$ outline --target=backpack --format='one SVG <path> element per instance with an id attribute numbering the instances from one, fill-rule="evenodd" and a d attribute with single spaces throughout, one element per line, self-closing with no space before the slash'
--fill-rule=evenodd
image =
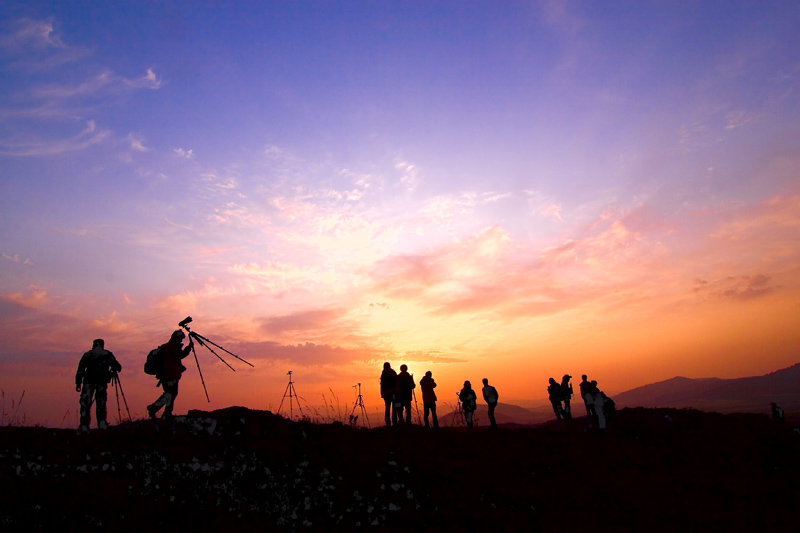
<path id="1" fill-rule="evenodd" d="M 162 374 L 164 369 L 164 355 L 160 346 L 148 352 L 144 366 L 144 372 L 149 375 L 158 376 Z"/>

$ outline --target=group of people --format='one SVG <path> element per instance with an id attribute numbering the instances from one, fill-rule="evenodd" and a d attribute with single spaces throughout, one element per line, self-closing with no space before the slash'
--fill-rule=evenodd
<path id="1" fill-rule="evenodd" d="M 596 421 L 599 428 L 605 430 L 607 420 L 616 408 L 613 400 L 600 391 L 595 380 L 589 381 L 585 373 L 579 386 L 580 394 L 585 406 L 587 417 Z M 572 420 L 571 405 L 571 400 L 573 396 L 573 387 L 570 381 L 572 376 L 565 374 L 560 383 L 551 377 L 547 388 L 548 396 L 554 411 L 557 420 Z"/>
<path id="2" fill-rule="evenodd" d="M 88 433 L 91 420 L 91 406 L 94 402 L 98 429 L 107 429 L 107 386 L 123 369 L 111 351 L 106 350 L 104 339 L 94 339 L 91 350 L 84 353 L 80 360 L 75 378 L 76 391 L 80 393 L 79 403 L 80 411 L 79 433 Z M 158 359 L 154 373 L 163 392 L 155 402 L 147 406 L 148 416 L 154 419 L 160 409 L 164 408 L 162 418 L 169 420 L 172 416 L 175 399 L 178 394 L 178 384 L 185 369 L 181 362 L 192 351 L 193 343 L 191 337 L 187 346 L 182 346 L 186 336 L 182 330 L 175 330 L 168 341 L 156 348 Z"/>
<path id="3" fill-rule="evenodd" d="M 399 374 L 391 366 L 391 362 L 385 362 L 383 368 L 380 379 L 380 393 L 385 405 L 385 425 L 390 426 L 402 424 L 411 424 L 411 404 L 415 399 L 416 384 L 412 374 L 408 374 L 408 366 L 402 363 Z M 439 424 L 436 409 L 437 396 L 434 390 L 437 386 L 431 371 L 427 371 L 419 383 L 422 394 L 424 427 L 438 428 Z M 469 381 L 465 381 L 464 386 L 458 394 L 467 427 L 471 429 L 473 425 L 473 417 L 477 402 L 477 396 Z M 488 379 L 483 378 L 483 396 L 488 405 L 488 415 L 492 429 L 497 429 L 494 413 L 499 397 L 496 389 L 488 384 Z"/>
<path id="4" fill-rule="evenodd" d="M 93 401 L 96 405 L 97 426 L 102 429 L 107 429 L 107 385 L 123 370 L 113 353 L 105 349 L 104 339 L 94 339 L 91 350 L 84 353 L 79 363 L 75 378 L 76 391 L 80 392 L 80 423 L 79 432 L 88 432 L 91 419 L 90 409 Z M 147 407 L 149 418 L 156 418 L 158 412 L 164 407 L 162 418 L 171 419 L 181 377 L 186 369 L 181 361 L 190 354 L 194 343 L 191 336 L 187 345 L 183 345 L 186 336 L 182 330 L 175 330 L 169 340 L 150 353 L 158 356 L 153 370 L 145 369 L 156 376 L 163 391 L 159 398 Z M 380 379 L 380 392 L 385 404 L 385 425 L 411 424 L 412 417 L 411 404 L 416 401 L 414 376 L 408 372 L 408 366 L 402 363 L 399 374 L 386 361 Z M 598 389 L 596 381 L 588 381 L 584 374 L 580 386 L 580 393 L 585 405 L 587 416 L 595 419 L 601 429 L 606 429 L 606 420 L 614 408 L 613 401 Z M 554 378 L 550 378 L 547 390 L 556 418 L 570 420 L 572 416 L 570 403 L 573 395 L 571 376 L 566 373 L 559 384 Z M 424 410 L 424 427 L 438 428 L 436 383 L 430 370 L 419 382 Z M 465 381 L 458 398 L 467 428 L 473 429 L 473 416 L 477 406 L 477 395 L 470 382 Z M 497 428 L 495 413 L 499 398 L 498 390 L 483 378 L 482 396 L 488 407 L 488 417 L 492 430 Z"/>

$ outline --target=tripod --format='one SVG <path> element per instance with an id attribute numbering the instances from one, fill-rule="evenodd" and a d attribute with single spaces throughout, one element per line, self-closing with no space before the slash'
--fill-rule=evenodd
<path id="1" fill-rule="evenodd" d="M 248 365 L 253 367 L 253 365 L 237 355 L 231 352 L 207 338 L 191 330 L 187 325 L 194 319 L 190 316 L 179 322 L 179 327 L 186 330 L 190 339 L 190 344 L 192 352 L 194 356 L 203 387 L 208 402 L 210 402 L 207 390 L 200 367 L 198 358 L 192 340 L 196 340 L 200 345 L 208 350 L 225 364 L 229 368 L 235 372 L 235 369 L 210 346 L 211 345 L 225 352 Z"/>
<path id="2" fill-rule="evenodd" d="M 422 421 L 421 416 L 416 397 L 415 391 L 416 390 L 412 389 L 412 392 L 414 403 L 416 413 L 418 422 L 418 425 L 422 425 Z M 412 376 L 413 378 L 413 373 Z"/>
<path id="3" fill-rule="evenodd" d="M 464 421 L 462 404 L 461 402 L 459 393 L 456 393 L 457 398 L 457 402 L 456 407 L 453 413 L 453 417 L 451 422 L 451 426 L 460 425 Z"/>
<path id="4" fill-rule="evenodd" d="M 359 383 L 353 387 L 358 389 L 358 395 L 355 404 L 350 416 L 350 421 L 351 425 L 355 425 L 359 415 L 355 415 L 356 408 L 360 407 L 360 412 L 363 416 L 366 421 L 368 428 L 371 428 L 367 412 L 364 405 L 363 398 L 361 392 L 361 383 Z"/>
<path id="5" fill-rule="evenodd" d="M 302 416 L 305 417 L 300 402 L 300 398 L 297 394 L 292 379 L 292 371 L 290 371 L 286 374 L 289 376 L 289 382 L 287 386 L 282 400 L 278 410 L 279 415 L 285 399 L 288 395 L 290 402 L 290 420 L 293 416 L 293 398 L 297 398 L 298 407 Z"/>
<path id="6" fill-rule="evenodd" d="M 121 423 L 122 422 L 122 418 L 119 399 L 121 393 L 128 417 L 130 422 L 132 422 L 132 418 L 127 403 L 118 373 L 114 371 L 111 378 L 115 388 L 117 407 L 118 405 L 118 422 Z"/>

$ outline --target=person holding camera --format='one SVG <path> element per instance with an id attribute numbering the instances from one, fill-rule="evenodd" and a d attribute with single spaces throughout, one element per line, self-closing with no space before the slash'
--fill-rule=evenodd
<path id="1" fill-rule="evenodd" d="M 80 420 L 79 433 L 88 433 L 91 420 L 91 403 L 95 401 L 97 424 L 99 429 L 108 429 L 106 418 L 107 414 L 107 386 L 114 374 L 121 371 L 122 367 L 111 352 L 104 349 L 104 339 L 94 339 L 91 350 L 84 353 L 79 363 L 75 378 L 76 386 L 76 391 L 81 393 L 79 401 L 80 411 Z"/>

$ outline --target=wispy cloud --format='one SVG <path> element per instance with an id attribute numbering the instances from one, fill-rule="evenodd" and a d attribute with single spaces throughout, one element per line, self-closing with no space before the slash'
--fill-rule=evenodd
<path id="1" fill-rule="evenodd" d="M 11 24 L 11 32 L 6 35 L 0 36 L 0 47 L 15 49 L 24 47 L 45 48 L 43 47 L 64 48 L 67 46 L 61 41 L 59 36 L 54 34 L 53 20 L 35 20 L 27 18 L 23 18 L 16 21 Z"/>
<path id="2" fill-rule="evenodd" d="M 106 70 L 95 76 L 77 85 L 55 84 L 49 86 L 41 87 L 32 90 L 32 95 L 42 99 L 64 99 L 95 95 L 105 92 L 117 92 L 124 89 L 157 89 L 162 85 L 152 69 L 148 69 L 147 74 L 141 78 L 132 80 L 116 75 L 110 70 Z"/>
<path id="3" fill-rule="evenodd" d="M 94 121 L 88 121 L 85 129 L 78 134 L 70 138 L 55 140 L 42 140 L 26 142 L 15 142 L 0 140 L 0 155 L 16 157 L 47 156 L 82 150 L 101 143 L 110 136 L 110 130 L 97 130 Z"/>
<path id="4" fill-rule="evenodd" d="M 122 82 L 129 87 L 137 89 L 156 89 L 160 88 L 162 84 L 162 80 L 159 79 L 152 68 L 148 68 L 144 76 L 132 80 L 125 78 L 121 78 Z"/>
<path id="5" fill-rule="evenodd" d="M 186 150 L 182 148 L 174 148 L 173 151 L 177 156 L 185 159 L 190 160 L 194 158 L 194 154 L 192 149 Z"/>
<path id="6" fill-rule="evenodd" d="M 127 137 L 131 150 L 141 152 L 146 152 L 150 150 L 144 145 L 143 141 L 132 133 L 130 133 Z"/>
<path id="7" fill-rule="evenodd" d="M 34 265 L 30 258 L 24 258 L 19 254 L 10 254 L 3 252 L 0 256 L 4 261 L 8 261 L 14 263 L 22 264 L 27 265 Z"/>

